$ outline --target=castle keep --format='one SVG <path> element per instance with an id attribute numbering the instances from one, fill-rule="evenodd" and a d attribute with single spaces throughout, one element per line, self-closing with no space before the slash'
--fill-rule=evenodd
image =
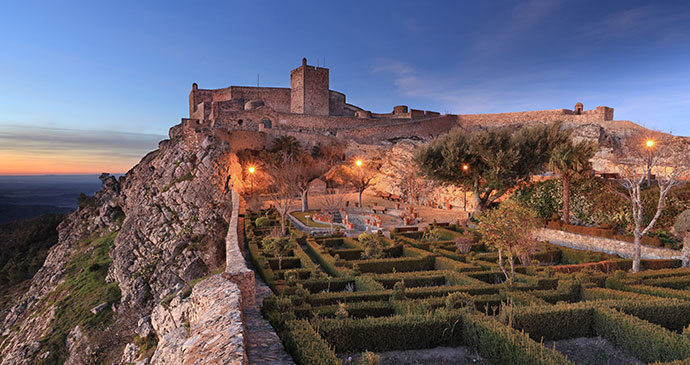
<path id="1" fill-rule="evenodd" d="M 604 124 L 613 120 L 613 107 L 598 106 L 593 110 L 584 110 L 582 103 L 576 103 L 574 110 L 564 109 L 486 114 L 441 114 L 437 112 L 413 109 L 403 105 L 394 106 L 390 113 L 374 113 L 346 102 L 345 94 L 329 89 L 329 68 L 309 66 L 304 58 L 302 64 L 290 72 L 290 88 L 255 87 L 233 86 L 221 89 L 200 89 L 195 82 L 189 95 L 189 119 L 183 120 L 183 125 L 196 128 L 205 127 L 237 131 L 262 132 L 268 136 L 280 134 L 292 135 L 305 142 L 309 143 L 326 136 L 355 140 L 360 143 L 377 143 L 384 140 L 404 138 L 431 138 L 457 127 L 469 129 L 474 127 L 533 122 L 548 122 L 557 120 L 578 124 Z"/>

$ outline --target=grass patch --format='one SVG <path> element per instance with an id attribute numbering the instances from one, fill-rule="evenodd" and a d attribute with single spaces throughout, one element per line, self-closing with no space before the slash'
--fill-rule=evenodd
<path id="1" fill-rule="evenodd" d="M 315 211 L 300 212 L 302 211 L 290 212 L 292 216 L 298 220 L 303 224 L 308 227 L 331 228 L 331 225 L 322 223 L 314 222 L 312 218 L 314 215 L 319 213 Z M 308 223 L 306 217 L 308 214 L 310 217 Z"/>
<path id="2" fill-rule="evenodd" d="M 169 190 L 172 186 L 180 182 L 191 180 L 195 177 L 191 172 L 189 172 L 184 175 L 174 179 L 167 185 L 161 190 L 161 192 L 165 192 Z"/>
<path id="3" fill-rule="evenodd" d="M 112 312 L 109 307 L 95 315 L 90 310 L 101 303 L 114 303 L 119 301 L 121 294 L 117 283 L 106 284 L 105 279 L 111 261 L 108 252 L 118 232 L 110 232 L 92 241 L 72 256 L 66 267 L 65 281 L 43 300 L 45 308 L 56 306 L 56 315 L 49 328 L 48 334 L 41 340 L 43 349 L 50 352 L 48 356 L 35 363 L 42 364 L 62 363 L 66 360 L 67 352 L 65 341 L 70 331 L 77 325 L 87 333 L 104 329 L 112 322 Z"/>

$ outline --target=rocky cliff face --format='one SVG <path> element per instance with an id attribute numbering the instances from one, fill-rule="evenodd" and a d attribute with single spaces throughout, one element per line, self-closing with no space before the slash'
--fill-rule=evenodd
<path id="1" fill-rule="evenodd" d="M 103 189 L 85 202 L 59 226 L 59 242 L 50 251 L 44 265 L 33 278 L 31 287 L 22 298 L 18 298 L 2 324 L 2 364 L 24 364 L 61 361 L 69 363 L 106 362 L 119 362 L 127 343 L 126 361 L 133 361 L 150 346 L 149 332 L 143 331 L 137 339 L 137 345 L 131 343 L 140 328 L 148 323 L 147 317 L 158 303 L 184 290 L 190 290 L 194 280 L 222 268 L 225 263 L 225 238 L 228 227 L 227 215 L 231 202 L 232 172 L 239 169 L 236 157 L 231 151 L 229 144 L 210 130 L 198 130 L 199 143 L 187 144 L 178 126 L 171 129 L 170 139 L 160 143 L 159 149 L 148 154 L 131 170 L 117 181 L 112 177 L 105 178 Z"/>

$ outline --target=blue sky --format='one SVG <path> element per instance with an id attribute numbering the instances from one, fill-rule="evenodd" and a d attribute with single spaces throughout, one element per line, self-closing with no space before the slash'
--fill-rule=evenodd
<path id="1" fill-rule="evenodd" d="M 397 104 L 449 113 L 499 112 L 567 108 L 582 100 L 587 110 L 601 104 L 614 107 L 616 120 L 631 120 L 649 127 L 690 136 L 690 4 L 683 1 L 570 1 L 530 0 L 526 1 L 440 2 L 401 1 L 375 2 L 198 1 L 36 2 L 2 2 L 0 13 L 0 173 L 9 173 L 1 162 L 14 154 L 28 161 L 62 154 L 71 160 L 64 172 L 123 172 L 167 135 L 167 130 L 188 114 L 187 96 L 193 81 L 205 88 L 255 84 L 259 73 L 262 86 L 289 86 L 289 71 L 300 64 L 302 56 L 331 68 L 330 88 L 346 93 L 349 102 L 379 113 L 389 111 Z"/>

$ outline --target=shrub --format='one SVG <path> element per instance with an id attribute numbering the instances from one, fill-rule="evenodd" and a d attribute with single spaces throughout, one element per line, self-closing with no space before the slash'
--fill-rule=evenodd
<path id="1" fill-rule="evenodd" d="M 360 361 L 359 360 L 358 365 L 375 365 L 379 364 L 380 358 L 380 356 L 374 353 L 369 351 L 366 351 L 362 353 Z"/>
<path id="2" fill-rule="evenodd" d="M 255 219 L 255 226 L 259 228 L 262 228 L 267 227 L 271 225 L 271 223 L 270 219 L 264 216 L 262 216 Z"/>
<path id="3" fill-rule="evenodd" d="M 404 279 L 400 281 L 395 283 L 394 287 L 393 288 L 393 294 L 392 298 L 396 300 L 400 300 L 405 299 L 405 284 Z"/>
<path id="4" fill-rule="evenodd" d="M 456 309 L 464 308 L 468 308 L 470 309 L 474 308 L 474 302 L 472 298 L 469 294 L 461 292 L 455 292 L 449 294 L 445 299 L 445 307 L 448 311 Z"/>

